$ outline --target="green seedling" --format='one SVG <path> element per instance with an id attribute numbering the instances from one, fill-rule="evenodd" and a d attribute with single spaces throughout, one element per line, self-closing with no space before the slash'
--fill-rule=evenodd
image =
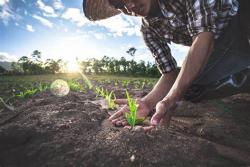
<path id="1" fill-rule="evenodd" d="M 119 84 L 117 80 L 114 81 L 115 86 L 119 86 L 117 85 Z"/>
<path id="2" fill-rule="evenodd" d="M 130 82 L 131 81 L 125 80 L 122 81 L 122 86 L 126 88 L 127 88 Z"/>
<path id="3" fill-rule="evenodd" d="M 48 85 L 47 84 L 43 84 L 40 82 L 37 89 L 38 89 L 39 92 L 43 92 L 47 90 L 48 89 Z"/>
<path id="4" fill-rule="evenodd" d="M 102 86 L 102 88 L 96 87 L 95 90 L 96 94 L 96 98 L 99 96 L 103 97 L 107 102 L 108 104 L 108 108 L 110 109 L 114 109 L 116 106 L 114 102 L 114 101 L 116 98 L 114 93 L 112 90 L 109 94 L 108 90 L 104 90 Z"/>
<path id="5" fill-rule="evenodd" d="M 1 97 L 0 98 L 0 104 L 1 102 L 4 106 L 6 108 L 11 111 L 14 111 L 15 110 L 13 106 L 7 105 Z"/>
<path id="6" fill-rule="evenodd" d="M 105 97 L 105 93 L 106 95 L 104 88 L 103 90 L 103 86 L 102 88 L 98 87 L 95 88 L 96 96 L 96 97 L 101 96 L 101 97 Z"/>
<path id="7" fill-rule="evenodd" d="M 141 87 L 139 88 L 144 89 L 145 88 L 146 82 L 145 80 L 144 80 L 140 82 Z"/>
<path id="8" fill-rule="evenodd" d="M 137 118 L 137 107 L 136 100 L 131 98 L 130 97 L 128 92 L 126 89 L 126 94 L 129 107 L 130 111 L 130 113 L 125 113 L 125 116 L 130 126 L 134 128 L 136 124 L 142 123 L 144 120 L 144 118 Z"/>
<path id="9" fill-rule="evenodd" d="M 68 80 L 68 84 L 69 86 L 71 91 L 77 91 L 81 92 L 85 90 L 84 89 L 82 85 L 78 82 L 74 80 L 70 80 L 69 82 Z"/>
<path id="10" fill-rule="evenodd" d="M 98 87 L 95 88 L 96 98 L 99 96 L 100 96 L 101 89 Z"/>
<path id="11" fill-rule="evenodd" d="M 105 98 L 108 104 L 108 108 L 110 109 L 114 109 L 116 105 L 115 105 L 114 101 L 116 98 L 114 93 L 112 90 L 109 94 L 108 91 L 106 91 L 106 93 Z"/>
<path id="12" fill-rule="evenodd" d="M 87 79 L 84 80 L 85 84 L 89 87 L 87 88 L 91 90 L 93 87 L 92 83 Z"/>
<path id="13" fill-rule="evenodd" d="M 32 96 L 37 93 L 38 89 L 33 88 L 29 90 L 25 90 L 24 92 L 21 92 L 15 96 L 17 97 L 26 98 Z"/>

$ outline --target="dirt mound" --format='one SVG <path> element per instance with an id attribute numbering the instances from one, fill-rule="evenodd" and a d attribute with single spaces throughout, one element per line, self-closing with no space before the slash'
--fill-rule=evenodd
<path id="1" fill-rule="evenodd" d="M 229 97 L 219 101 L 208 101 L 201 103 L 195 104 L 184 102 L 178 108 L 172 121 L 170 129 L 160 129 L 147 134 L 143 132 L 136 132 L 123 128 L 113 127 L 107 120 L 109 114 L 107 110 L 101 109 L 99 105 L 92 103 L 95 99 L 95 95 L 91 92 L 85 93 L 70 92 L 69 96 L 61 97 L 55 97 L 49 92 L 38 94 L 28 100 L 17 103 L 17 109 L 15 112 L 5 111 L 0 114 L 0 166 L 61 166 L 108 166 L 178 166 L 192 167 L 195 166 L 242 166 L 250 164 L 250 95 L 244 94 Z"/>

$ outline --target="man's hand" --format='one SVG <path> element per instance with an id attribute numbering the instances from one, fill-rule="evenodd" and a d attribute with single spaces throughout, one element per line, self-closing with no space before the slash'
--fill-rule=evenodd
<path id="1" fill-rule="evenodd" d="M 114 125 L 119 126 L 124 126 L 128 125 L 127 121 L 125 117 L 125 113 L 128 112 L 129 112 L 129 108 L 127 104 L 127 99 L 119 99 L 115 100 L 115 103 L 119 105 L 125 105 L 115 113 L 112 115 L 111 115 L 109 119 Z M 146 118 L 149 114 L 151 110 L 148 105 L 147 102 L 140 99 L 137 99 L 138 110 L 137 113 L 137 118 Z"/>
<path id="2" fill-rule="evenodd" d="M 169 127 L 171 118 L 175 109 L 176 109 L 177 105 L 178 104 L 174 101 L 168 100 L 163 100 L 159 102 L 158 102 L 156 106 L 156 111 L 154 115 L 152 116 L 151 121 L 151 125 L 155 127 L 160 126 L 158 125 L 162 126 Z"/>

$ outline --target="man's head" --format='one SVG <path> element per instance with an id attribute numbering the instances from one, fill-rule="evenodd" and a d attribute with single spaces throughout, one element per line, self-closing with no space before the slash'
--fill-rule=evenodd
<path id="1" fill-rule="evenodd" d="M 143 17 L 148 15 L 152 6 L 153 2 L 158 1 L 156 0 L 84 0 L 83 3 L 83 9 L 86 17 L 90 19 L 91 20 L 99 20 L 108 18 L 118 14 L 122 12 L 128 15 L 139 16 L 143 16 Z"/>

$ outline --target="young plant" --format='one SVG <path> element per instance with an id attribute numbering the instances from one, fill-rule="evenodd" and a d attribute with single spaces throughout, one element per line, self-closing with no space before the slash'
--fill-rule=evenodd
<path id="1" fill-rule="evenodd" d="M 38 89 L 39 92 L 43 92 L 47 90 L 48 89 L 48 85 L 47 84 L 43 84 L 40 82 L 37 89 Z"/>
<path id="2" fill-rule="evenodd" d="M 116 79 L 114 82 L 115 86 L 118 86 L 119 83 Z"/>
<path id="3" fill-rule="evenodd" d="M 135 99 L 131 99 L 127 90 L 126 89 L 126 94 L 129 107 L 130 111 L 130 113 L 125 113 L 125 116 L 130 126 L 134 128 L 136 124 L 142 123 L 144 120 L 144 118 L 137 118 L 137 106 L 136 101 Z"/>
<path id="4" fill-rule="evenodd" d="M 108 90 L 104 90 L 103 86 L 102 88 L 97 87 L 95 88 L 96 96 L 96 97 L 100 96 L 104 98 L 107 102 L 108 104 L 108 108 L 110 109 L 114 109 L 116 106 L 114 102 L 114 101 L 116 98 L 114 93 L 112 90 L 109 94 Z"/>
<path id="5" fill-rule="evenodd" d="M 75 91 L 79 91 L 80 92 L 84 91 L 84 89 L 82 85 L 78 82 L 74 80 L 70 80 L 69 82 L 68 80 L 68 84 L 70 88 L 70 90 Z"/>
<path id="6" fill-rule="evenodd" d="M 16 97 L 26 98 L 32 96 L 37 93 L 38 89 L 33 88 L 31 89 L 23 91 L 25 92 L 21 92 L 15 96 L 18 96 Z"/>
<path id="7" fill-rule="evenodd" d="M 101 97 L 105 97 L 105 93 L 106 94 L 103 88 L 102 86 L 102 88 L 98 87 L 95 88 L 96 96 L 96 97 L 101 96 Z"/>
<path id="8" fill-rule="evenodd" d="M 115 104 L 114 101 L 116 98 L 114 93 L 112 90 L 109 94 L 108 91 L 106 91 L 105 98 L 108 104 L 108 108 L 110 109 L 114 109 L 115 108 Z"/>
<path id="9" fill-rule="evenodd" d="M 146 81 L 144 80 L 140 82 L 141 84 L 141 89 L 144 89 L 146 84 Z"/>
<path id="10" fill-rule="evenodd" d="M 130 82 L 129 80 L 123 80 L 122 82 L 122 86 L 126 88 L 127 88 Z"/>

